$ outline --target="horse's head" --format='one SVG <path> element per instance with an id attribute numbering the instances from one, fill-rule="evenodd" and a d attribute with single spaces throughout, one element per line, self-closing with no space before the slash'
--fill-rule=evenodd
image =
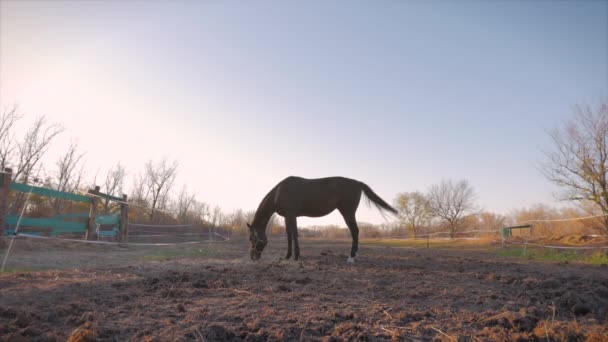
<path id="1" fill-rule="evenodd" d="M 253 227 L 248 223 L 246 224 L 249 228 L 250 252 L 250 256 L 253 261 L 260 259 L 262 253 L 267 243 L 267 239 L 263 231 L 260 233 Z"/>

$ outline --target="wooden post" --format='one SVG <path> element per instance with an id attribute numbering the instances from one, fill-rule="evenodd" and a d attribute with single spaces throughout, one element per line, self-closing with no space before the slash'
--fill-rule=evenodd
<path id="1" fill-rule="evenodd" d="M 12 168 L 5 168 L 5 173 L 0 174 L 1 178 L 0 193 L 0 237 L 4 235 L 6 219 L 8 212 L 8 200 L 10 190 L 10 186 L 12 179 Z"/>
<path id="2" fill-rule="evenodd" d="M 122 198 L 122 202 L 120 205 L 121 210 L 120 219 L 120 228 L 119 226 L 120 242 L 124 243 L 128 242 L 128 221 L 129 215 L 128 217 L 129 212 L 128 208 L 127 195 L 123 194 Z"/>
<path id="3" fill-rule="evenodd" d="M 90 212 L 89 217 L 86 236 L 87 240 L 93 240 L 95 231 L 95 220 L 97 212 L 97 207 L 98 199 L 100 199 L 96 196 L 91 196 Z M 99 194 L 100 187 L 96 185 L 94 190 L 89 190 L 88 193 L 95 195 Z"/>

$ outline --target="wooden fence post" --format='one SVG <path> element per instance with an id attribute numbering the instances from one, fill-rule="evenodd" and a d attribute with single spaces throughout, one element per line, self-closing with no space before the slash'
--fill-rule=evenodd
<path id="1" fill-rule="evenodd" d="M 8 200 L 10 190 L 10 186 L 12 179 L 12 168 L 5 168 L 4 173 L 0 174 L 2 182 L 0 188 L 0 237 L 4 235 L 6 219 L 8 212 Z"/>
<path id="2" fill-rule="evenodd" d="M 119 229 L 120 231 L 120 242 L 124 243 L 128 242 L 128 217 L 129 219 L 128 213 L 129 209 L 127 201 L 127 195 L 123 194 L 122 198 L 122 202 L 120 204 L 121 212 L 120 221 L 120 225 Z"/>
<path id="3" fill-rule="evenodd" d="M 96 196 L 91 196 L 90 212 L 89 217 L 87 229 L 87 240 L 92 240 L 94 236 L 95 228 L 95 220 L 97 212 L 97 207 L 98 199 L 100 199 Z M 100 187 L 96 185 L 94 190 L 89 190 L 88 193 L 95 195 L 99 194 Z"/>

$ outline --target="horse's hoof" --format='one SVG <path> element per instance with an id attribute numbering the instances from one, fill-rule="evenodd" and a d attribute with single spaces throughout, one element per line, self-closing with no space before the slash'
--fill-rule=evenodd
<path id="1" fill-rule="evenodd" d="M 355 258 L 351 257 L 350 256 L 347 260 L 347 264 L 348 263 L 354 264 L 355 262 Z"/>

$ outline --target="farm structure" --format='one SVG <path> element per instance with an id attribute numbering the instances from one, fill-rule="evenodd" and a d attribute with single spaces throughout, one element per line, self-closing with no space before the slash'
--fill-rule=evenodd
<path id="1" fill-rule="evenodd" d="M 15 235 L 19 232 L 37 236 L 47 236 L 74 235 L 83 237 L 88 240 L 103 238 L 117 239 L 123 242 L 128 241 L 128 215 L 129 211 L 126 194 L 121 198 L 102 193 L 99 187 L 90 190 L 84 195 L 60 191 L 48 188 L 25 184 L 12 181 L 12 171 L 9 167 L 0 175 L 0 236 L 9 235 Z M 77 208 L 87 210 L 84 212 L 59 213 L 52 217 L 28 217 L 24 215 L 28 200 L 30 196 L 38 196 L 76 202 L 80 204 Z M 101 215 L 97 213 L 97 204 L 102 199 L 119 202 L 119 212 L 115 214 L 107 214 Z M 13 214 L 8 214 L 9 197 L 14 194 L 18 196 L 25 197 L 25 201 L 21 201 L 21 208 Z"/>

